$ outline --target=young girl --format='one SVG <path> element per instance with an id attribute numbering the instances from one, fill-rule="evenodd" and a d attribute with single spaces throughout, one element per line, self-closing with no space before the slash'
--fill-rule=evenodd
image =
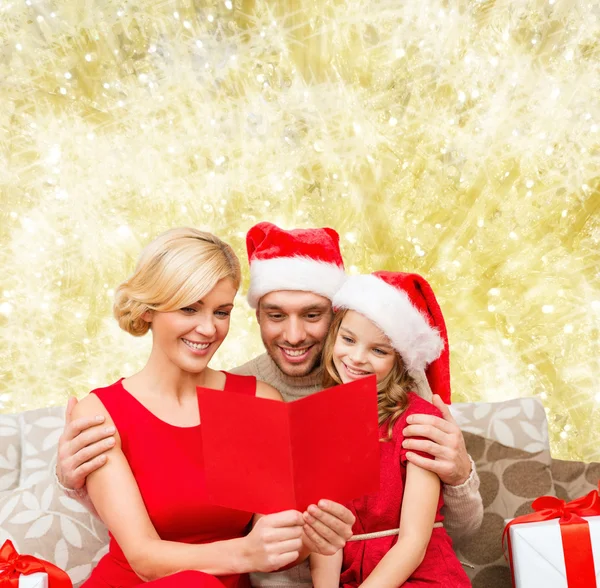
<path id="1" fill-rule="evenodd" d="M 314 588 L 396 588 L 402 586 L 418 587 L 463 588 L 471 585 L 452 549 L 452 543 L 443 526 L 440 510 L 443 504 L 439 478 L 435 474 L 407 462 L 402 433 L 409 415 L 417 413 L 439 415 L 439 411 L 429 402 L 432 387 L 448 402 L 450 394 L 447 347 L 444 352 L 445 325 L 433 292 L 425 280 L 416 274 L 378 272 L 374 274 L 350 277 L 334 297 L 333 304 L 337 311 L 324 347 L 325 387 L 375 375 L 377 380 L 381 443 L 380 464 L 380 492 L 354 500 L 348 505 L 355 515 L 354 535 L 342 552 L 332 556 L 311 555 L 310 559 Z"/>
<path id="2" fill-rule="evenodd" d="M 211 505 L 207 500 L 202 455 L 201 421 L 196 386 L 281 400 L 278 391 L 250 376 L 237 376 L 208 368 L 208 363 L 228 333 L 233 301 L 240 283 L 240 263 L 230 247 L 212 234 L 182 227 L 165 232 L 144 249 L 133 275 L 117 289 L 114 313 L 122 329 L 137 337 L 152 332 L 152 351 L 142 371 L 91 393 L 75 406 L 74 418 L 104 416 L 106 425 L 116 428 L 115 444 L 107 453 L 106 464 L 89 475 L 86 483 L 92 502 L 111 534 L 109 553 L 102 558 L 85 584 L 85 588 L 130 588 L 147 584 L 163 588 L 249 588 L 248 572 L 271 571 L 292 563 L 313 549 L 326 553 L 305 536 L 303 513 L 288 511 L 254 519 L 256 525 L 250 530 L 253 514 Z M 341 505 L 330 505 L 323 510 L 337 526 L 337 530 L 315 524 L 316 530 L 336 539 L 337 533 L 350 533 L 349 525 L 331 515 L 342 509 L 352 521 L 352 515 Z"/>

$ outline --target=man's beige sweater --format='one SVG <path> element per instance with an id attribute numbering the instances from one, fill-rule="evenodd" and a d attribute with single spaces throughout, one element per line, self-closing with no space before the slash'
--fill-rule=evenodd
<path id="1" fill-rule="evenodd" d="M 443 486 L 444 502 L 444 526 L 455 541 L 474 532 L 480 527 L 483 516 L 483 508 L 479 490 L 479 480 L 473 463 L 471 475 L 465 483 L 459 486 Z M 299 399 L 321 390 L 322 371 L 318 369 L 304 377 L 291 377 L 283 373 L 266 353 L 231 371 L 243 375 L 252 375 L 278 389 L 286 402 Z M 250 574 L 253 587 L 268 588 L 305 588 L 312 585 L 308 561 L 286 571 L 267 574 L 260 573 Z"/>

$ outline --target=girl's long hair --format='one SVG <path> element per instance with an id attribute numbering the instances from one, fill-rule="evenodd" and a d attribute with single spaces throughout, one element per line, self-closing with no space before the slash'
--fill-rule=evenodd
<path id="1" fill-rule="evenodd" d="M 377 384 L 378 394 L 378 419 L 380 427 L 387 423 L 387 436 L 380 441 L 391 441 L 394 424 L 407 407 L 408 403 L 407 393 L 414 388 L 415 383 L 406 370 L 400 355 L 396 352 L 394 365 L 391 371 L 382 381 Z M 343 383 L 333 361 L 333 351 L 340 327 L 347 310 L 343 309 L 336 312 L 325 342 L 323 352 L 323 384 L 324 388 Z"/>

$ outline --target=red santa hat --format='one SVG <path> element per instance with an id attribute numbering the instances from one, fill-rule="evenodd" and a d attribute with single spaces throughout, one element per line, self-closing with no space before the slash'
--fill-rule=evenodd
<path id="1" fill-rule="evenodd" d="M 284 230 L 271 223 L 261 222 L 248 231 L 246 240 L 250 271 L 250 285 L 248 295 L 248 301 L 252 308 L 256 308 L 261 297 L 270 292 L 281 290 L 295 290 L 312 292 L 331 299 L 346 277 L 339 245 L 339 235 L 335 230 L 328 228 Z"/>
<path id="2" fill-rule="evenodd" d="M 450 381 L 448 336 L 444 319 L 433 290 L 424 278 L 416 274 L 380 271 L 369 275 L 359 275 L 349 277 L 334 296 L 332 305 L 337 309 L 348 309 L 356 311 L 368 318 L 384 332 L 400 355 L 409 373 L 416 382 L 417 392 L 427 400 L 431 400 L 432 393 L 438 394 L 446 404 L 450 403 L 451 394 Z"/>

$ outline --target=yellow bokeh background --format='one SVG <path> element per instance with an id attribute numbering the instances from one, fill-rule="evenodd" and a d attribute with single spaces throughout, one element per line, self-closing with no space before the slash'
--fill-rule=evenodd
<path id="1" fill-rule="evenodd" d="M 423 273 L 436 289 L 450 329 L 454 401 L 499 400 L 535 394 L 546 405 L 554 457 L 600 460 L 600 3 L 561 0 L 477 1 L 308 0 L 304 1 L 0 0 L 0 261 L 0 412 L 12 412 L 65 402 L 69 394 L 82 395 L 142 366 L 151 338 L 134 339 L 119 330 L 111 314 L 112 290 L 132 269 L 141 247 L 159 232 L 179 224 L 209 229 L 230 242 L 245 261 L 244 234 L 255 221 L 270 220 L 287 228 L 331 225 L 339 231 L 348 271 L 407 270 Z M 240 293 L 230 336 L 214 360 L 217 367 L 235 366 L 262 351 L 253 316 Z"/>

